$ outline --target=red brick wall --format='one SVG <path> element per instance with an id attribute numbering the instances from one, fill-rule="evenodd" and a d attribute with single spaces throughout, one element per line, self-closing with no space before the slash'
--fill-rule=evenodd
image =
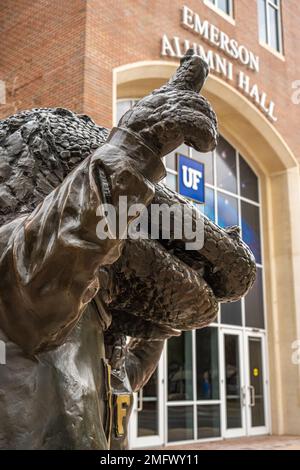
<path id="1" fill-rule="evenodd" d="M 6 82 L 6 105 L 0 107 L 0 116 L 2 117 L 21 109 L 44 106 L 60 106 L 82 111 L 83 105 L 83 80 L 85 33 L 85 20 L 86 4 L 85 0 L 0 0 L 0 78 Z"/>
<path id="2" fill-rule="evenodd" d="M 300 45 L 300 29 L 298 24 L 300 16 L 300 0 L 283 0 L 283 16 L 285 60 L 280 59 L 258 44 L 258 33 L 257 5 L 255 0 L 234 0 L 236 26 L 231 24 L 198 0 L 0 0 L 0 79 L 6 81 L 8 90 L 7 105 L 1 109 L 1 117 L 16 110 L 38 106 L 62 106 L 87 113 L 101 124 L 111 126 L 112 112 L 112 69 L 117 66 L 143 60 L 160 60 L 160 40 L 163 33 L 171 37 L 175 35 L 198 42 L 202 40 L 180 26 L 180 9 L 185 4 L 260 56 L 260 74 L 248 71 L 252 80 L 275 101 L 278 120 L 276 127 L 295 154 L 299 154 L 300 142 L 299 124 L 300 120 L 300 107 L 291 103 L 292 82 L 300 79 L 300 62 L 298 58 Z M 246 70 L 235 63 L 235 70 Z"/>

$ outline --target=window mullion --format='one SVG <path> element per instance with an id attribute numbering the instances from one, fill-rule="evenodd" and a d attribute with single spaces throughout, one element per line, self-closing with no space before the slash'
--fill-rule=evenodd
<path id="1" fill-rule="evenodd" d="M 270 5 L 268 0 L 265 0 L 265 6 L 266 24 L 266 33 L 267 43 L 270 47 L 271 44 L 270 43 L 271 34 L 270 33 L 270 19 L 269 15 L 270 9 Z"/>
<path id="2" fill-rule="evenodd" d="M 279 48 L 280 48 L 279 52 L 283 54 L 283 31 L 282 22 L 282 18 L 281 14 L 282 14 L 281 6 L 281 2 L 280 0 L 277 8 L 278 10 L 278 26 L 279 44 Z"/>

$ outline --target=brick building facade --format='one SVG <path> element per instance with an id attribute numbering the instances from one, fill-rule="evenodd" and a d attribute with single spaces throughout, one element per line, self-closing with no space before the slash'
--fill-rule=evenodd
<path id="1" fill-rule="evenodd" d="M 184 389 L 188 389 L 186 367 L 195 373 L 193 394 L 189 398 L 186 390 L 177 401 L 170 397 L 169 388 L 174 385 L 169 368 L 172 347 L 167 348 L 155 380 L 138 402 L 144 410 L 133 415 L 132 445 L 161 444 L 165 442 L 261 433 L 300 434 L 300 366 L 292 358 L 295 341 L 300 338 L 300 224 L 299 220 L 300 198 L 299 160 L 300 134 L 298 129 L 300 116 L 299 94 L 295 88 L 300 77 L 300 61 L 298 57 L 300 44 L 300 4 L 297 0 L 17 0 L 1 0 L 0 5 L 0 79 L 5 85 L 5 103 L 0 106 L 0 118 L 20 110 L 35 107 L 64 107 L 89 115 L 99 124 L 112 127 L 120 110 L 162 83 L 173 73 L 181 53 L 187 44 L 208 55 L 215 65 L 204 91 L 218 113 L 221 133 L 225 140 L 236 153 L 237 181 L 242 184 L 241 173 L 245 160 L 256 176 L 260 186 L 259 197 L 253 204 L 260 209 L 259 236 L 262 247 L 262 258 L 258 263 L 262 276 L 265 323 L 262 328 L 251 327 L 245 323 L 246 303 L 241 306 L 242 321 L 240 330 L 232 321 L 222 322 L 222 311 L 216 328 L 218 339 L 218 362 L 209 376 L 218 375 L 219 393 L 206 399 L 197 395 L 198 347 L 196 332 L 191 339 L 191 365 L 184 362 L 180 370 L 185 374 Z M 244 379 L 238 378 L 240 391 L 236 396 L 236 408 L 228 405 L 229 395 L 226 371 L 230 364 L 226 363 L 226 341 L 231 334 L 237 341 L 236 345 L 244 350 L 239 359 L 246 369 L 251 361 L 251 338 L 262 340 L 261 368 L 265 370 L 260 385 L 264 390 L 257 395 L 250 377 L 260 368 L 255 366 Z M 214 205 L 219 212 L 218 151 L 214 158 L 216 179 L 207 186 L 215 195 Z M 256 427 L 253 400 L 264 400 L 264 420 Z M 229 415 L 238 410 L 241 423 L 230 426 Z M 236 194 L 239 207 L 245 202 L 242 185 Z M 176 428 L 172 415 L 182 421 L 181 430 Z M 177 179 L 176 164 L 168 173 Z M 190 157 L 196 158 L 191 150 L 183 149 Z M 208 425 L 201 426 L 202 412 Z M 156 416 L 154 424 L 149 417 L 152 412 Z M 224 193 L 230 198 L 233 194 L 225 189 Z M 265 111 L 273 106 L 271 116 Z M 277 19 L 278 29 L 272 30 Z"/>
<path id="2" fill-rule="evenodd" d="M 300 136 L 297 130 L 297 119 L 289 120 L 292 90 L 292 83 L 300 78 L 300 63 L 298 57 L 298 49 L 300 42 L 300 32 L 298 26 L 300 7 L 298 0 L 287 0 L 282 9 L 284 55 L 276 55 L 258 43 L 257 1 L 238 0 L 234 5 L 234 25 L 209 8 L 200 0 L 185 2 L 174 0 L 157 1 L 91 0 L 51 1 L 1 0 L 1 79 L 5 81 L 7 93 L 7 105 L 1 109 L 1 116 L 32 106 L 63 106 L 91 115 L 93 119 L 107 126 L 112 126 L 112 70 L 122 65 L 146 60 L 153 61 L 161 58 L 161 38 L 163 33 L 173 36 L 184 35 L 180 25 L 181 9 L 185 3 L 193 10 L 209 20 L 228 35 L 235 38 L 260 57 L 261 71 L 253 80 L 276 102 L 278 118 L 276 127 L 296 156 L 300 145 Z M 198 39 L 188 30 L 184 36 L 193 42 Z M 297 117 L 300 113 L 299 109 L 293 111 Z"/>

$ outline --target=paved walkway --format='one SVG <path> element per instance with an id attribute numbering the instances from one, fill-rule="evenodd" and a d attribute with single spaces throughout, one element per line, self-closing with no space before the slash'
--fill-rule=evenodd
<path id="1" fill-rule="evenodd" d="M 178 450 L 300 450 L 300 436 L 261 436 L 259 437 L 251 437 L 234 439 L 202 443 L 198 443 L 176 446 L 169 446 L 159 449 Z"/>

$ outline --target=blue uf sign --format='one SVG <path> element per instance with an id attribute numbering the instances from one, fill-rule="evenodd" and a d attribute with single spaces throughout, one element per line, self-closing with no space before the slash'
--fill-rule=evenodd
<path id="1" fill-rule="evenodd" d="M 191 159 L 182 155 L 178 155 L 178 169 L 179 189 L 179 193 L 185 196 L 195 200 L 198 202 L 203 203 L 205 202 L 204 181 L 204 164 Z"/>

